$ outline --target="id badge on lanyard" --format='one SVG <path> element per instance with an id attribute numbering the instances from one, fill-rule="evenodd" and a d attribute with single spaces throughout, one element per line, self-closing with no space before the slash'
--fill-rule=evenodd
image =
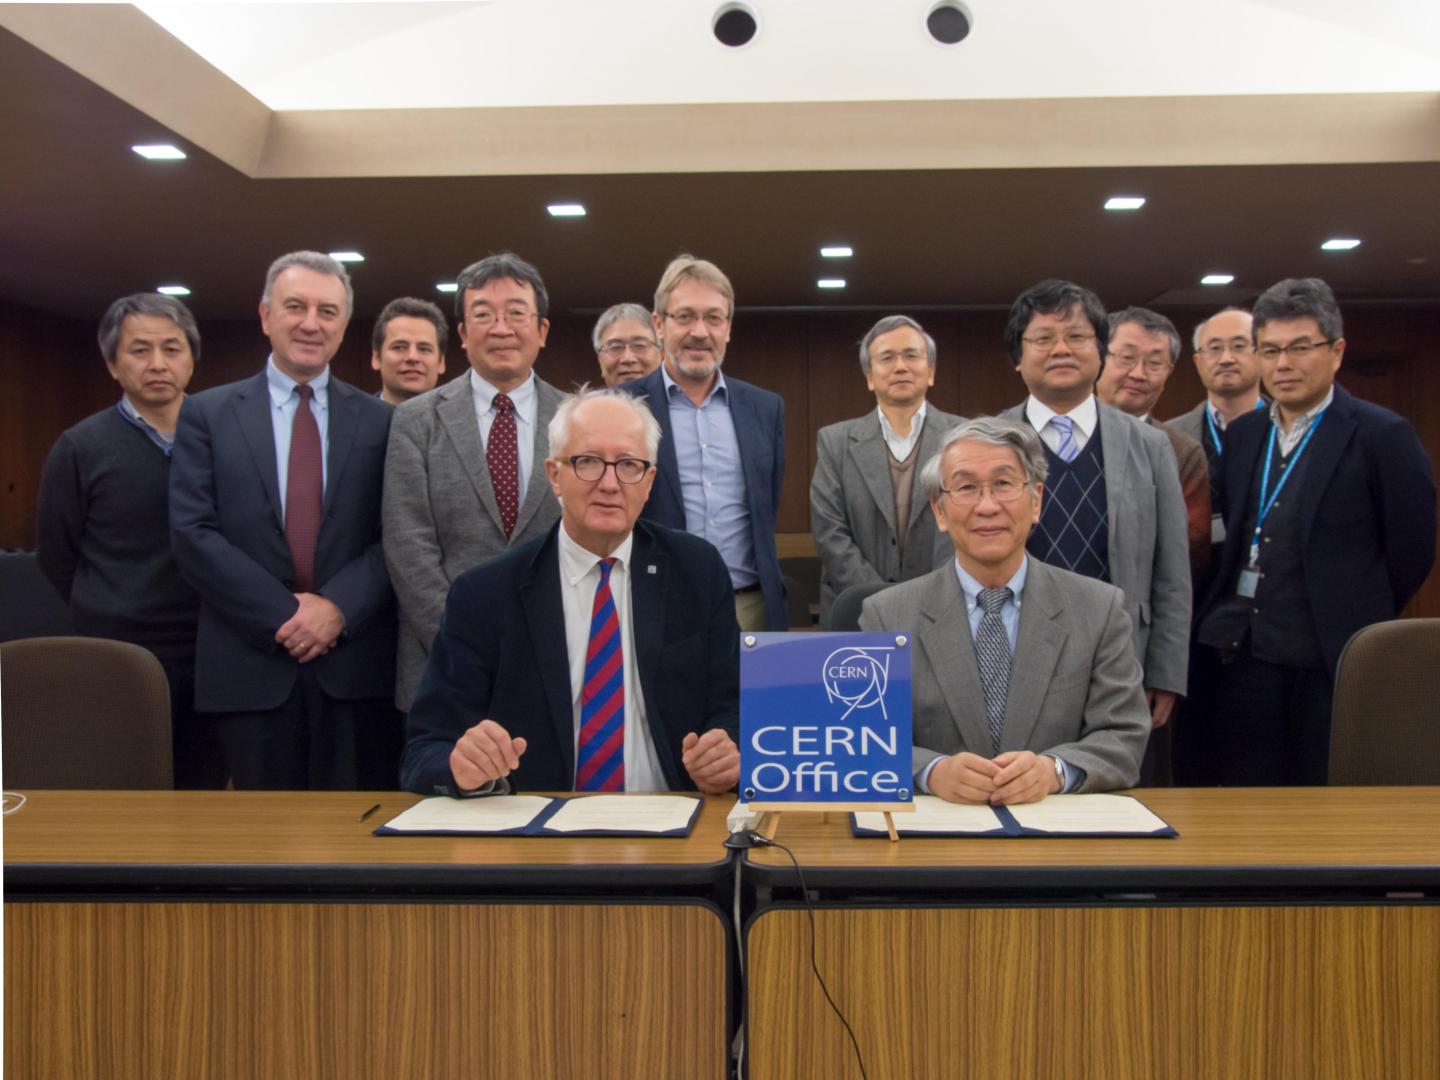
<path id="1" fill-rule="evenodd" d="M 1266 497 L 1276 441 L 1276 427 L 1272 421 L 1260 487 L 1256 524 L 1251 540 L 1248 563 L 1239 573 L 1236 586 L 1236 596 L 1252 600 L 1257 594 L 1259 584 L 1263 574 L 1258 564 L 1259 560 L 1262 528 L 1265 520 L 1324 416 L 1323 410 L 1313 421 L 1278 480 L 1274 491 Z"/>

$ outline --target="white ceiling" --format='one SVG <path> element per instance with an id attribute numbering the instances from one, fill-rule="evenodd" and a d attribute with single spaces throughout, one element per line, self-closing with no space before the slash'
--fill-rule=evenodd
<path id="1" fill-rule="evenodd" d="M 711 21 L 726 0 L 423 0 L 405 3 L 148 3 L 139 8 L 268 107 L 278 110 L 1010 99 L 1440 91 L 1440 1 L 1420 0 L 964 0 L 974 25 L 969 39 L 951 48 L 934 44 L 923 25 L 933 0 L 746 0 L 761 23 L 757 37 L 743 49 L 727 49 L 712 38 Z M 705 140 L 702 130 L 665 133 L 656 137 Z"/>

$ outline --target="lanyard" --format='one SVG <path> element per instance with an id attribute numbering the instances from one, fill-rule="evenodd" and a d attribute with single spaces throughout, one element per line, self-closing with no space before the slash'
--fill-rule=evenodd
<path id="1" fill-rule="evenodd" d="M 1215 424 L 1211 407 L 1207 401 L 1204 410 L 1208 432 L 1215 450 L 1217 457 L 1223 455 L 1223 449 L 1220 432 Z M 1264 403 L 1263 399 L 1258 399 L 1253 409 L 1259 409 L 1263 407 Z"/>
<path id="2" fill-rule="evenodd" d="M 1261 531 L 1264 522 L 1313 435 L 1318 428 L 1327 410 L 1323 410 L 1311 422 L 1304 436 L 1277 482 L 1275 489 L 1266 497 L 1276 439 L 1277 426 L 1272 422 L 1267 445 L 1266 456 L 1259 495 L 1257 520 L 1251 544 L 1249 565 L 1253 567 L 1258 565 Z"/>

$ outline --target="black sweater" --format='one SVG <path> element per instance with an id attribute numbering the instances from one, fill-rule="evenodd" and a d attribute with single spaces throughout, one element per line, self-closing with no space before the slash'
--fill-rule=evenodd
<path id="1" fill-rule="evenodd" d="M 171 554 L 168 507 L 169 457 L 139 428 L 112 406 L 78 423 L 59 437 L 46 462 L 40 486 L 37 554 L 40 567 L 70 605 L 77 631 L 81 634 L 129 641 L 148 648 L 164 661 L 193 662 L 198 605 L 197 597 L 182 579 Z"/>

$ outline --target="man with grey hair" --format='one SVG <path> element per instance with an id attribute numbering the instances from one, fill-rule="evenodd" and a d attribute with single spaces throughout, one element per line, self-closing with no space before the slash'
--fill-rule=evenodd
<path id="1" fill-rule="evenodd" d="M 859 349 L 860 366 L 877 407 L 867 415 L 821 428 L 817 440 L 817 462 L 810 486 L 811 526 L 821 564 L 821 626 L 828 626 L 830 609 L 838 595 L 854 585 L 905 581 L 934 569 L 937 534 L 920 488 L 918 465 L 934 455 L 945 432 L 961 419 L 927 404 L 926 397 L 935 380 L 936 350 L 934 339 L 913 318 L 892 314 L 878 320 L 862 338 Z"/>
<path id="2" fill-rule="evenodd" d="M 641 304 L 621 303 L 608 308 L 598 319 L 592 333 L 592 341 L 605 385 L 613 386 L 648 375 L 659 367 L 661 350 L 648 312 Z"/>
<path id="3" fill-rule="evenodd" d="M 384 455 L 392 408 L 334 377 L 330 367 L 351 316 L 353 297 L 345 267 L 324 254 L 304 250 L 277 258 L 267 273 L 258 314 L 272 351 L 259 375 L 187 398 L 180 414 L 170 486 L 171 536 L 176 562 L 200 598 L 194 701 L 216 728 L 236 788 L 372 790 L 393 787 L 401 739 L 400 723 L 392 705 L 395 634 L 394 600 L 381 553 L 379 517 Z"/>
<path id="4" fill-rule="evenodd" d="M 458 275 L 455 305 L 458 335 L 470 365 L 469 377 L 456 379 L 396 409 L 386 461 L 383 517 L 385 555 L 401 609 L 395 704 L 403 711 L 410 708 L 453 581 L 464 571 L 547 532 L 560 514 L 542 468 L 548 453 L 547 428 L 563 394 L 534 374 L 534 365 L 548 337 L 548 292 L 536 267 L 507 251 L 475 262 Z"/>
<path id="5" fill-rule="evenodd" d="M 1367 625 L 1395 618 L 1423 583 L 1435 562 L 1436 492 L 1429 459 L 1411 424 L 1389 410 L 1353 397 L 1334 381 L 1347 348 L 1340 309 L 1328 284 L 1317 278 L 1282 280 L 1262 294 L 1252 309 L 1256 354 L 1273 402 L 1268 409 L 1251 411 L 1233 420 L 1225 435 L 1217 508 L 1224 514 L 1225 538 L 1221 559 L 1197 621 L 1196 638 L 1216 655 L 1218 679 L 1208 724 L 1194 735 L 1210 769 L 1204 780 L 1237 785 L 1319 785 L 1327 781 L 1333 682 L 1342 651 L 1352 635 Z"/>
<path id="6" fill-rule="evenodd" d="M 541 536 L 457 577 L 409 720 L 402 786 L 421 793 L 460 796 L 508 790 L 646 791 L 695 790 L 713 795 L 733 788 L 738 778 L 738 634 L 728 570 L 713 545 L 685 533 L 637 520 L 654 483 L 661 428 L 642 403 L 621 391 L 583 390 L 560 405 L 550 425 L 546 475 L 561 508 L 561 519 Z"/>
<path id="7" fill-rule="evenodd" d="M 174 774 L 176 788 L 219 788 L 227 778 L 212 731 L 195 716 L 193 686 L 198 598 L 180 574 L 169 547 L 168 486 L 177 419 L 200 352 L 200 337 L 193 315 L 177 298 L 144 292 L 115 300 L 101 320 L 97 342 L 109 373 L 123 391 L 118 402 L 63 432 L 46 460 L 39 489 L 37 563 L 70 607 L 75 629 L 82 635 L 128 641 L 150 650 L 162 663 L 170 688 Z"/>
<path id="8" fill-rule="evenodd" d="M 1169 427 L 1200 440 L 1205 451 L 1213 483 L 1217 479 L 1223 452 L 1223 434 L 1231 421 L 1263 406 L 1266 402 L 1261 393 L 1260 364 L 1254 350 L 1252 314 L 1243 308 L 1227 307 L 1212 315 L 1197 325 L 1193 335 L 1194 361 L 1200 380 L 1206 391 L 1206 398 L 1192 409 L 1169 422 Z M 1217 528 L 1215 543 L 1220 542 Z"/>
<path id="9" fill-rule="evenodd" d="M 864 601 L 860 625 L 867 630 L 903 630 L 912 634 L 913 760 L 915 789 L 955 802 L 1006 805 L 1036 801 L 1051 793 L 1107 791 L 1135 783 L 1151 725 L 1122 592 L 1114 586 L 1029 558 L 1025 543 L 1040 517 L 1047 460 L 1038 435 L 1025 423 L 994 418 L 963 421 L 947 433 L 938 452 L 925 465 L 922 478 L 938 528 L 951 538 L 955 560 L 927 575 L 882 591 Z"/>

